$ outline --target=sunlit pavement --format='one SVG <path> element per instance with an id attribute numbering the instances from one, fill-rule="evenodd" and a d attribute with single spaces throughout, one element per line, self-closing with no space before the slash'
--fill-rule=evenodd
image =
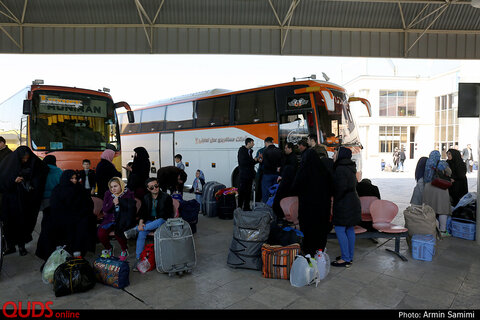
<path id="1" fill-rule="evenodd" d="M 42 263 L 34 254 L 41 218 L 40 214 L 33 242 L 25 246 L 30 253 L 23 258 L 16 253 L 5 257 L 3 269 L 0 276 L 0 302 L 13 301 L 53 301 L 53 309 L 193 309 L 379 309 L 480 309 L 480 247 L 476 242 L 450 237 L 437 242 L 436 253 L 432 262 L 414 260 L 405 241 L 401 241 L 401 251 L 409 260 L 404 261 L 384 249 L 394 247 L 394 240 L 380 239 L 377 244 L 368 239 L 358 239 L 356 243 L 354 263 L 351 268 L 332 268 L 328 276 L 319 285 L 300 288 L 292 287 L 288 280 L 264 279 L 260 271 L 229 268 L 226 264 L 227 255 L 232 236 L 232 221 L 200 216 L 195 241 L 197 253 L 197 264 L 192 274 L 174 278 L 154 271 L 144 274 L 130 272 L 130 285 L 122 291 L 99 283 L 89 292 L 56 298 L 51 285 L 43 284 L 39 269 Z M 415 182 L 412 168 L 406 172 L 383 172 L 366 168 L 363 178 L 369 178 L 379 187 L 382 199 L 391 200 L 399 206 L 399 213 L 393 222 L 404 225 L 403 210 L 408 206 Z M 340 254 L 337 240 L 328 240 L 327 251 L 332 259 Z M 476 191 L 476 171 L 468 176 L 470 191 Z M 134 261 L 134 241 L 129 241 L 130 263 Z M 89 254 L 86 259 L 93 261 L 96 255 Z M 194 197 L 190 194 L 185 194 L 187 200 Z M 101 250 L 101 245 L 97 245 L 97 255 Z"/>

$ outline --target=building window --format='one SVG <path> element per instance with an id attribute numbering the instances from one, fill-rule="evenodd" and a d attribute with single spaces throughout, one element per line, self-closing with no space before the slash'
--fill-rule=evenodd
<path id="1" fill-rule="evenodd" d="M 400 117 L 407 116 L 416 116 L 416 101 L 417 91 L 396 91 L 380 90 L 379 112 L 379 116 L 396 116 Z"/>
<path id="2" fill-rule="evenodd" d="M 393 152 L 395 148 L 400 148 L 401 147 L 405 148 L 407 144 L 407 126 L 379 126 L 379 152 L 389 152 L 387 153 Z"/>
<path id="3" fill-rule="evenodd" d="M 435 137 L 434 149 L 441 151 L 442 158 L 446 159 L 446 152 L 451 148 L 458 144 L 458 133 L 459 129 L 458 114 L 458 100 L 457 102 L 458 94 L 456 93 L 435 97 L 435 129 L 434 139 Z"/>

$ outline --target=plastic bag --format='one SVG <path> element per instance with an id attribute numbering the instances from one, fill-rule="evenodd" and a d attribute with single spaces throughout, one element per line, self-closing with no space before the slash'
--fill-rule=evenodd
<path id="1" fill-rule="evenodd" d="M 320 281 L 319 277 L 317 265 L 315 259 L 311 258 L 312 257 L 308 254 L 305 256 L 298 255 L 294 261 L 291 268 L 290 275 L 290 282 L 292 286 L 297 287 L 301 287 L 315 283 L 316 287 Z"/>
<path id="2" fill-rule="evenodd" d="M 96 280 L 94 270 L 88 261 L 82 258 L 79 259 L 75 258 L 69 258 L 55 270 L 54 277 L 54 288 L 55 296 L 58 297 L 80 292 L 84 292 L 94 287 Z"/>
<path id="3" fill-rule="evenodd" d="M 59 246 L 50 256 L 47 260 L 44 266 L 42 273 L 42 281 L 46 284 L 53 283 L 54 277 L 54 273 L 57 267 L 66 261 L 71 256 L 65 249 L 64 251 L 65 246 Z"/>
<path id="4" fill-rule="evenodd" d="M 315 256 L 318 272 L 318 276 L 320 280 L 323 280 L 328 274 L 330 270 L 330 260 L 329 255 L 325 252 L 318 250 Z"/>
<path id="5" fill-rule="evenodd" d="M 137 268 L 139 271 L 140 272 L 144 274 L 145 273 L 151 270 L 151 265 L 147 258 L 142 260 L 142 261 L 137 264 Z"/>
<path id="6" fill-rule="evenodd" d="M 462 197 L 457 204 L 452 210 L 453 211 L 455 211 L 457 208 L 462 207 L 468 206 L 468 205 L 473 203 L 474 204 L 476 203 L 477 195 L 477 193 L 475 192 L 469 192 Z"/>

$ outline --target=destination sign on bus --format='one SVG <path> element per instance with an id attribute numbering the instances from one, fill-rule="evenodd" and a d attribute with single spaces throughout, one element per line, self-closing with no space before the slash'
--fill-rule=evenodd
<path id="1" fill-rule="evenodd" d="M 40 113 L 54 114 L 67 115 L 84 116 L 101 117 L 106 117 L 107 113 L 107 102 L 102 100 L 91 100 L 87 105 L 84 101 L 76 99 L 68 99 L 60 98 L 53 96 L 43 95 L 39 95 L 40 99 L 39 110 Z"/>

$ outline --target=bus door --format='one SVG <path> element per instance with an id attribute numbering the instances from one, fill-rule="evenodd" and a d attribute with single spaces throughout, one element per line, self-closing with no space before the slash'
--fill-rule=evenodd
<path id="1" fill-rule="evenodd" d="M 169 132 L 167 133 L 160 133 L 159 139 L 160 151 L 159 149 L 160 157 L 160 162 L 159 167 L 171 166 L 175 165 L 174 160 L 174 134 L 173 132 Z"/>

